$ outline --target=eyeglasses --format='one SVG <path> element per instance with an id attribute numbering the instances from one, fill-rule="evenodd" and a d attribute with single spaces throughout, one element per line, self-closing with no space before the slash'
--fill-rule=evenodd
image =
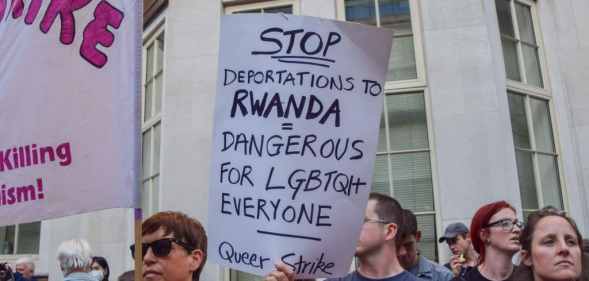
<path id="1" fill-rule="evenodd" d="M 523 223 L 517 219 L 513 220 L 509 219 L 505 218 L 507 219 L 502 219 L 495 222 L 489 223 L 484 227 L 492 227 L 497 226 L 502 228 L 502 230 L 507 231 L 512 231 L 514 227 L 515 226 L 516 226 L 520 229 L 524 228 L 523 227 Z"/>
<path id="2" fill-rule="evenodd" d="M 391 221 L 387 221 L 379 219 L 376 219 L 364 218 L 363 223 L 374 223 L 387 224 L 392 223 Z"/>
<path id="3" fill-rule="evenodd" d="M 153 253 L 156 257 L 166 257 L 171 252 L 172 248 L 172 243 L 176 243 L 184 248 L 189 252 L 193 251 L 194 247 L 191 246 L 186 243 L 179 240 L 175 238 L 164 238 L 148 243 L 142 243 L 142 257 L 146 257 L 145 256 L 149 248 L 151 248 Z M 130 246 L 131 253 L 133 258 L 135 258 L 135 244 Z"/>

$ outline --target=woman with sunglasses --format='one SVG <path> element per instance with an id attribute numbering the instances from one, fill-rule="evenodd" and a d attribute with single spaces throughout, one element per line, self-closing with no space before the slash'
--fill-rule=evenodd
<path id="1" fill-rule="evenodd" d="M 479 254 L 479 265 L 475 267 L 470 267 L 462 271 L 461 275 L 457 276 L 452 280 L 461 281 L 499 281 L 508 280 L 514 269 L 512 262 L 512 257 L 520 250 L 519 235 L 521 231 L 522 224 L 518 221 L 515 210 L 510 204 L 504 201 L 499 201 L 482 206 L 475 214 L 472 220 L 470 229 L 472 243 L 475 249 Z"/>
<path id="2" fill-rule="evenodd" d="M 582 264 L 582 248 L 583 240 L 579 231 L 574 221 L 563 212 L 550 206 L 528 215 L 527 223 L 521 234 L 520 239 L 522 246 L 521 256 L 522 260 L 522 264 L 512 278 L 518 281 L 564 281 L 585 280 L 587 279 L 580 279 Z"/>

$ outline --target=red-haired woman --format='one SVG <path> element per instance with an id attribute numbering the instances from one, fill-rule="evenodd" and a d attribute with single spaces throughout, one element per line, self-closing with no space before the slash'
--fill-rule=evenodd
<path id="1" fill-rule="evenodd" d="M 479 265 L 475 267 L 469 268 L 453 280 L 472 281 L 499 281 L 508 280 L 513 271 L 512 257 L 520 250 L 519 236 L 521 231 L 522 224 L 517 218 L 515 210 L 510 204 L 504 201 L 499 201 L 482 206 L 475 214 L 472 220 L 470 230 L 472 243 L 475 249 L 479 254 Z"/>

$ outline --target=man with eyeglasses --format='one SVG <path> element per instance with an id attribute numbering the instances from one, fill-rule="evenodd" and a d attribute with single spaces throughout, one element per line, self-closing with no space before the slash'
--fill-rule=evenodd
<path id="1" fill-rule="evenodd" d="M 439 238 L 439 243 L 446 242 L 452 254 L 449 262 L 443 265 L 451 270 L 455 276 L 459 276 L 466 267 L 475 267 L 478 263 L 478 255 L 474 248 L 469 234 L 469 230 L 465 224 L 459 222 L 448 225 L 446 228 L 443 236 Z"/>
<path id="2" fill-rule="evenodd" d="M 147 281 L 198 281 L 207 257 L 207 237 L 204 228 L 198 221 L 178 212 L 159 212 L 144 221 L 142 227 L 143 280 Z M 134 255 L 135 245 L 131 245 L 131 251 Z"/>
<path id="3" fill-rule="evenodd" d="M 397 257 L 397 247 L 396 243 L 397 237 L 402 220 L 402 209 L 400 204 L 393 198 L 387 195 L 372 192 L 369 196 L 367 207 L 366 206 L 364 221 L 356 247 L 356 252 L 355 254 L 358 259 L 358 266 L 356 270 L 341 278 L 332 278 L 326 280 L 328 281 L 423 281 L 410 273 L 404 270 Z M 265 281 L 283 281 L 292 280 L 296 277 L 289 268 L 283 265 L 279 265 L 276 270 L 267 275 Z"/>

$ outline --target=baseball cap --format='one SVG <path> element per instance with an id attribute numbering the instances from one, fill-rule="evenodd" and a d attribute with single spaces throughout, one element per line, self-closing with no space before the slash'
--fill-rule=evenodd
<path id="1" fill-rule="evenodd" d="M 444 243 L 447 239 L 451 239 L 456 238 L 457 235 L 464 234 L 468 233 L 469 231 L 466 225 L 460 222 L 456 222 L 458 223 L 453 223 L 447 226 L 446 228 L 443 236 L 438 239 L 439 243 Z"/>

